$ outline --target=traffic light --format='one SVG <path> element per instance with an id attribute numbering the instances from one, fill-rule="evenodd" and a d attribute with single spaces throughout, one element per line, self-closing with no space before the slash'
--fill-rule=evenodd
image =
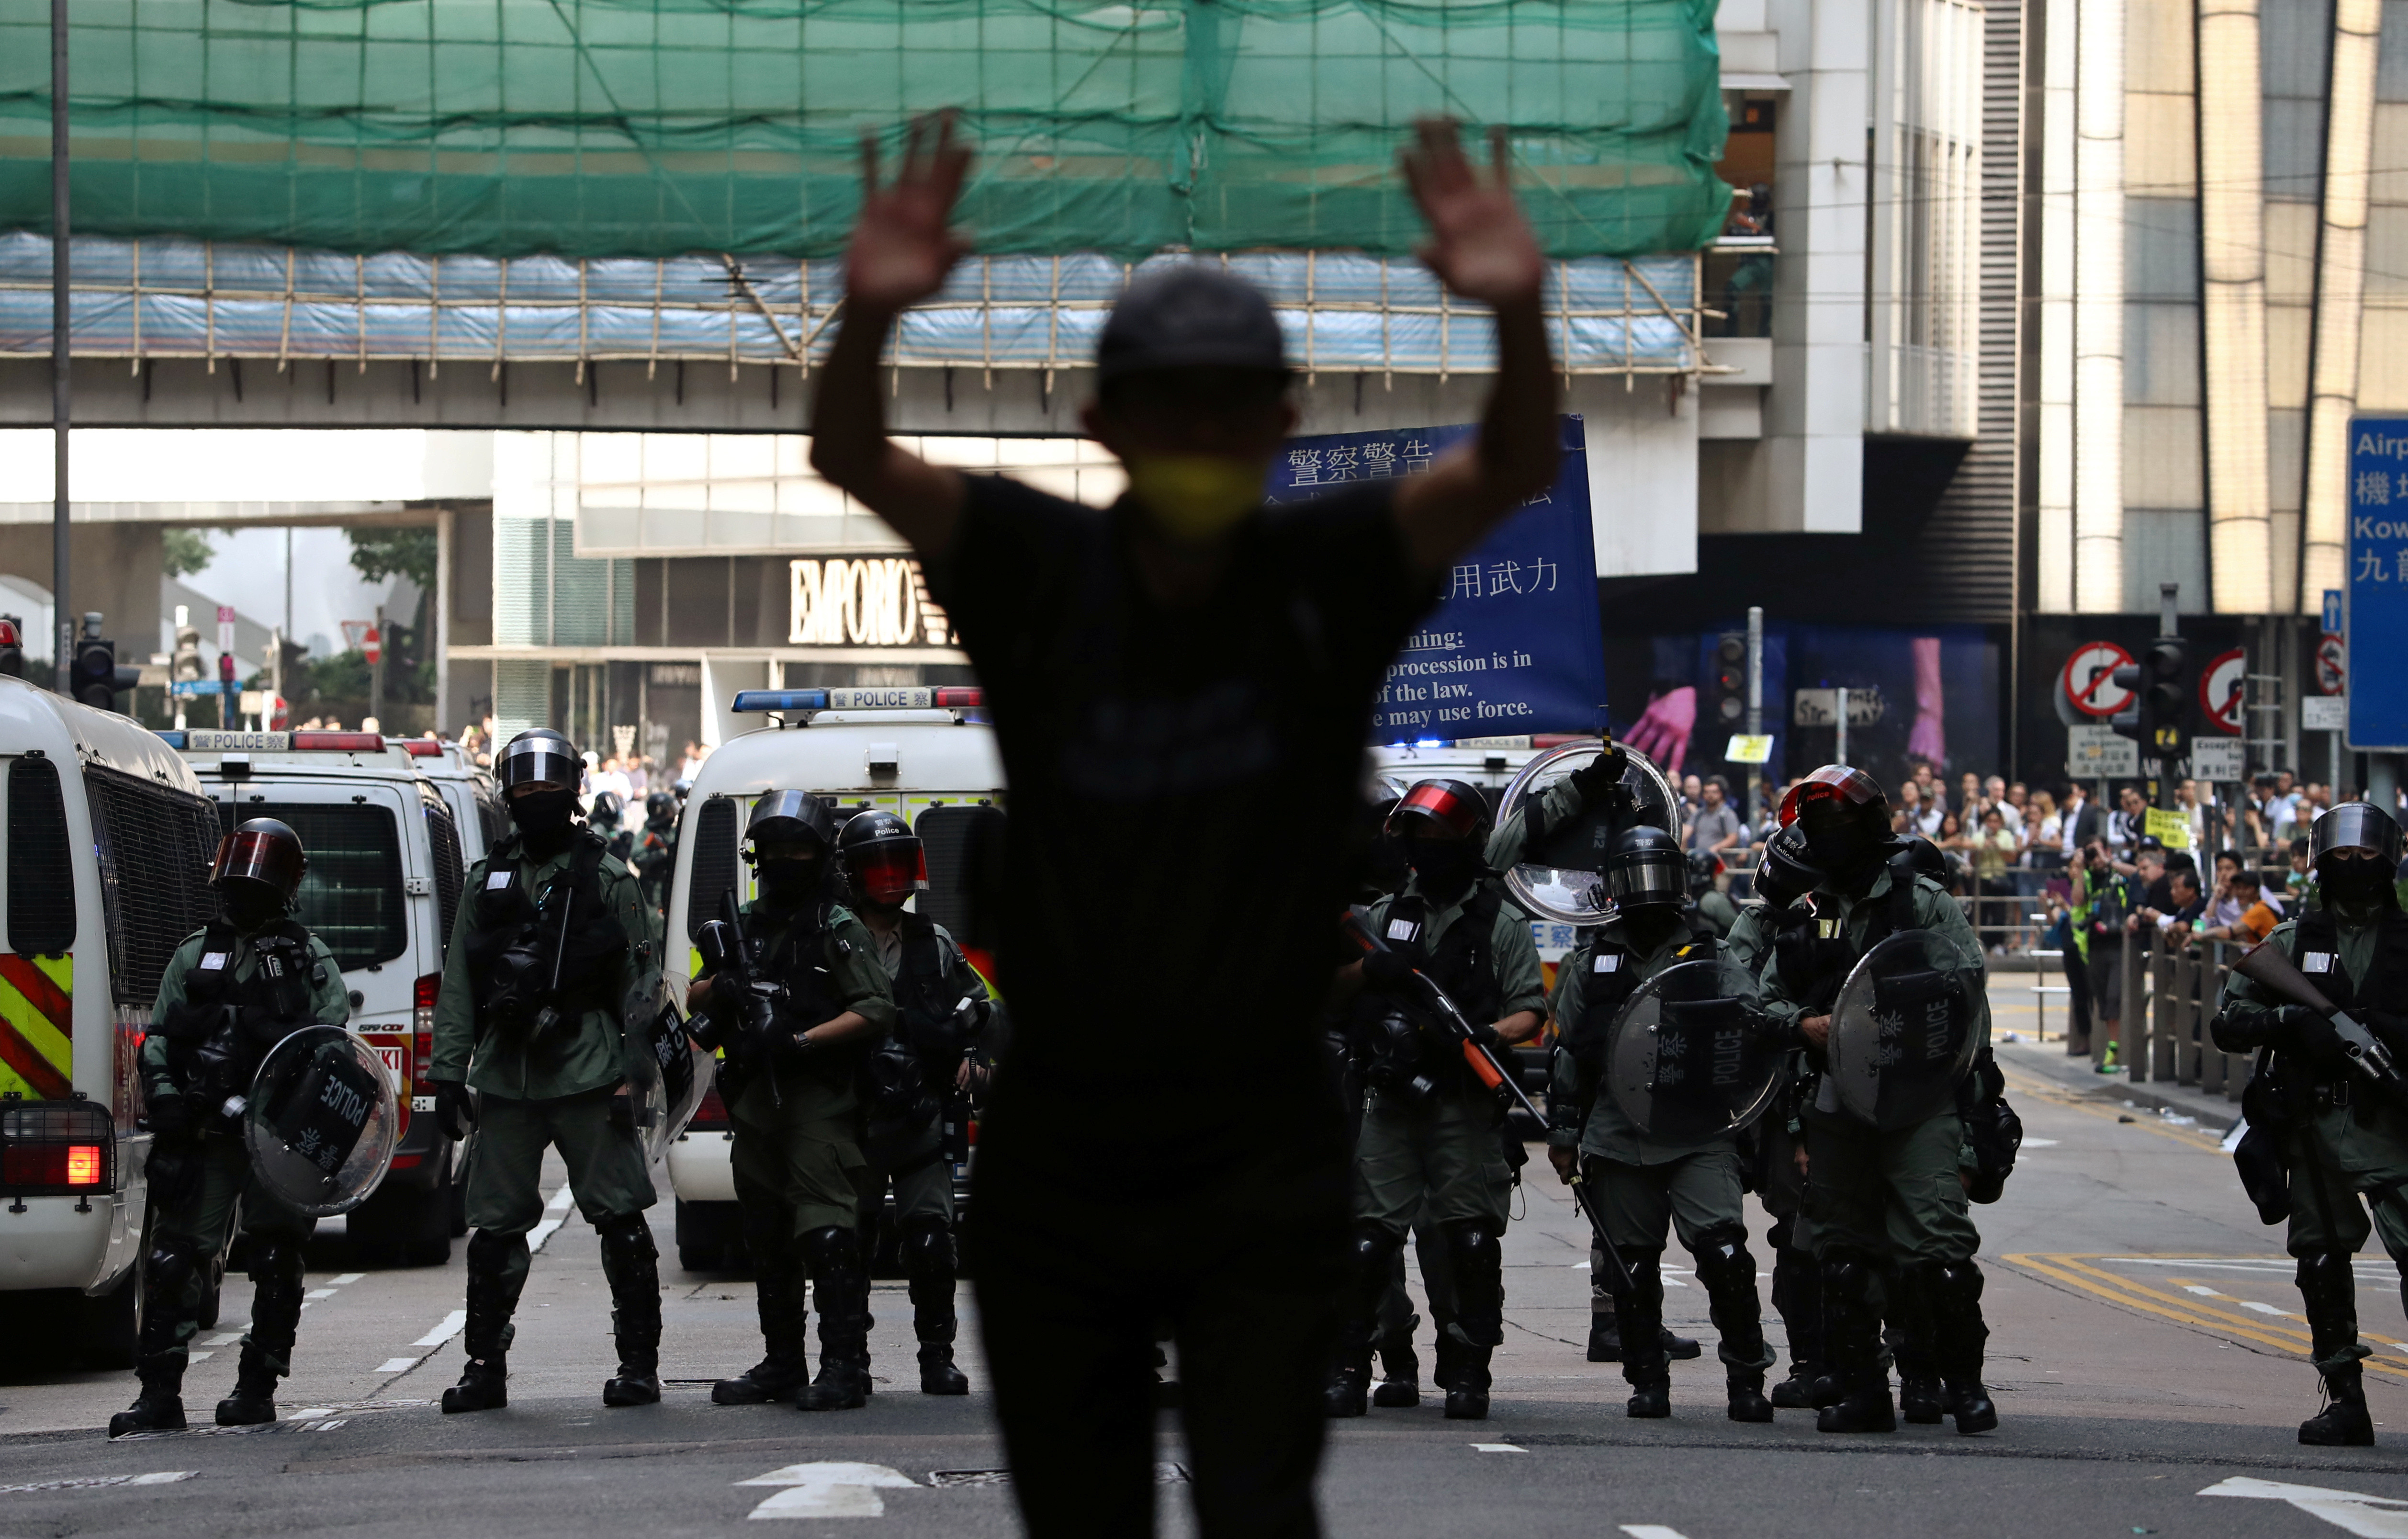
<path id="1" fill-rule="evenodd" d="M 98 635 L 102 615 L 97 611 L 85 613 L 82 637 L 76 643 L 70 676 L 70 688 L 75 700 L 96 709 L 115 711 L 117 694 L 134 689 L 140 670 L 117 667 L 114 641 Z"/>
<path id="2" fill-rule="evenodd" d="M 2191 691 L 2185 674 L 2188 665 L 2186 643 L 2180 636 L 2168 634 L 2156 637 L 2134 663 L 2115 668 L 2111 682 L 2131 694 L 2131 702 L 2112 718 L 2113 725 L 2137 739 L 2144 751 L 2168 760 L 2182 755 L 2192 733 L 2190 714 Z"/>
<path id="3" fill-rule="evenodd" d="M 1728 734 L 1746 731 L 1747 692 L 1747 640 L 1744 633 L 1733 632 L 1719 636 L 1712 658 L 1712 687 L 1709 706 L 1713 714 L 1711 722 L 1715 730 Z"/>
<path id="4" fill-rule="evenodd" d="M 179 606 L 177 612 L 179 620 L 175 631 L 175 641 L 169 669 L 170 679 L 177 682 L 199 682 L 207 676 L 200 652 L 200 633 L 197 627 L 181 622 L 186 611 Z"/>
<path id="5" fill-rule="evenodd" d="M 22 678 L 23 674 L 22 623 L 21 616 L 0 614 L 0 675 Z"/>

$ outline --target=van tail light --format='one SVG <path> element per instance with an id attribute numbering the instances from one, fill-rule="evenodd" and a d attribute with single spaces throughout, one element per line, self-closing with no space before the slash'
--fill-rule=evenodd
<path id="1" fill-rule="evenodd" d="M 690 1130 L 714 1130 L 728 1128 L 730 1120 L 729 1114 L 715 1085 L 705 1094 L 688 1126 Z"/>
<path id="2" fill-rule="evenodd" d="M 116 1146 L 112 1119 L 105 1109 L 84 1100 L 18 1104 L 0 1113 L 0 1187 L 15 1195 L 86 1195 L 116 1189 Z"/>
<path id="3" fill-rule="evenodd" d="M 431 1073 L 433 1053 L 436 1010 L 442 976 L 439 972 L 420 976 L 414 983 L 412 1023 L 413 1045 L 411 1082 L 413 1086 L 426 1083 Z"/>

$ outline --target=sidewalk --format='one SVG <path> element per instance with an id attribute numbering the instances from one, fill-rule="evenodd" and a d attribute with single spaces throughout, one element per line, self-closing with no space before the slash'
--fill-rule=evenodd
<path id="1" fill-rule="evenodd" d="M 2068 1057 L 2063 1038 L 2070 1016 L 2064 994 L 2037 997 L 2031 993 L 2032 974 L 2012 973 L 1990 980 L 1993 1048 L 2003 1069 L 2031 1075 L 2082 1099 L 2129 1106 L 2136 1115 L 2151 1114 L 2194 1117 L 2207 1130 L 2221 1133 L 2242 1115 L 2238 1100 L 2170 1082 L 2132 1083 L 2127 1073 L 2097 1074 L 2090 1057 Z M 2036 1032 L 2044 1025 L 2045 1040 L 2035 1041 Z"/>

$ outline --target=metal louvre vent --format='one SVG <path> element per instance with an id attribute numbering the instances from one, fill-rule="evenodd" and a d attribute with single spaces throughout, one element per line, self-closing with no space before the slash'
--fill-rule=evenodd
<path id="1" fill-rule="evenodd" d="M 292 827 L 301 841 L 308 863 L 296 899 L 299 921 L 330 949 L 341 970 L 350 971 L 398 957 L 408 951 L 407 902 L 396 821 L 389 809 L 365 804 L 247 802 L 238 807 L 220 803 L 226 828 L 251 818 L 275 818 Z M 456 902 L 458 878 L 455 874 L 452 902 Z M 456 841 L 451 860 L 457 866 Z"/>
<path id="2" fill-rule="evenodd" d="M 115 1002 L 147 1009 L 155 1001 L 160 979 L 178 944 L 214 917 L 218 907 L 206 883 L 219 834 L 215 804 L 205 798 L 94 764 L 83 767 L 108 919 L 112 995 Z"/>
<path id="3" fill-rule="evenodd" d="M 57 766 L 48 758 L 23 757 L 9 767 L 7 789 L 7 915 L 9 949 L 22 956 L 59 956 L 72 948 L 77 927 L 69 843 Z"/>
<path id="4" fill-rule="evenodd" d="M 696 821 L 694 837 L 696 841 L 690 867 L 690 891 L 686 932 L 690 941 L 697 934 L 701 925 L 716 917 L 722 893 L 739 887 L 738 857 L 739 844 L 737 803 L 726 796 L 713 796 L 705 802 Z"/>
<path id="5" fill-rule="evenodd" d="M 436 798 L 423 803 L 429 827 L 435 893 L 437 900 L 439 928 L 438 960 L 452 933 L 465 877 L 464 862 L 457 827 L 448 808 Z"/>
<path id="6" fill-rule="evenodd" d="M 989 804 L 932 807 L 919 815 L 914 830 L 923 841 L 931 888 L 918 899 L 916 911 L 945 928 L 960 944 L 991 949 L 999 916 L 996 886 L 1001 875 L 1004 812 Z"/>

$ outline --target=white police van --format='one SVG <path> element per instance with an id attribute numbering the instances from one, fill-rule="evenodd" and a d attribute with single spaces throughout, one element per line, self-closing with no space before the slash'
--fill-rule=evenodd
<path id="1" fill-rule="evenodd" d="M 750 870 L 739 859 L 741 831 L 753 801 L 771 788 L 804 789 L 833 799 L 840 821 L 851 812 L 873 808 L 901 814 L 924 841 L 932 887 L 914 906 L 947 927 L 992 984 L 993 961 L 980 947 L 992 906 L 979 896 L 999 870 L 1003 789 L 1002 764 L 976 687 L 910 686 L 744 691 L 735 696 L 735 712 L 766 713 L 771 725 L 727 741 L 706 758 L 684 810 L 666 913 L 664 953 L 671 995 L 683 1009 L 686 984 L 701 966 L 693 941 L 702 924 L 719 916 L 724 893 L 746 902 L 754 895 Z M 741 1265 L 744 1252 L 736 1211 L 727 1112 L 714 1090 L 667 1154 L 680 1260 L 688 1272 Z"/>
<path id="2" fill-rule="evenodd" d="M 391 742 L 410 756 L 417 772 L 433 785 L 452 813 L 465 867 L 474 867 L 509 830 L 507 813 L 490 771 L 478 765 L 458 741 L 430 738 L 390 739 Z"/>
<path id="3" fill-rule="evenodd" d="M 347 1231 L 367 1258 L 430 1266 L 447 1261 L 458 1228 L 453 1176 L 461 1156 L 432 1116 L 433 1094 L 421 1088 L 432 1065 L 434 1016 L 444 956 L 466 874 L 461 833 L 451 806 L 403 742 L 368 732 L 318 731 L 265 732 L 187 730 L 158 734 L 190 764 L 227 831 L 249 817 L 275 817 L 294 827 L 308 862 L 297 900 L 300 921 L 329 946 L 341 969 L 351 1009 L 351 1028 L 385 1062 L 402 1109 L 401 1134 L 392 1167 L 375 1195 L 346 1216 Z"/>
<path id="4" fill-rule="evenodd" d="M 122 716 L 85 707 L 15 678 L 0 677 L 0 774 L 5 774 L 6 950 L 0 953 L 0 1305 L 18 1342 L 72 1341 L 92 1367 L 131 1366 L 147 1209 L 143 1168 L 148 1152 L 136 1061 L 164 971 L 179 943 L 218 912 L 206 880 L 220 833 L 215 812 L 189 767 L 157 737 Z"/>

